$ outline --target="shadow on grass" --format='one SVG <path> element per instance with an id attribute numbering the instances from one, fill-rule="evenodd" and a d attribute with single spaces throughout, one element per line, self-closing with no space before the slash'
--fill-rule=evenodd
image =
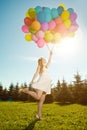
<path id="1" fill-rule="evenodd" d="M 57 102 L 56 104 L 60 105 L 61 106 L 71 105 L 71 103 L 69 102 L 64 102 L 66 103 L 62 102 Z"/>
<path id="2" fill-rule="evenodd" d="M 36 122 L 40 120 L 35 119 L 35 120 L 30 123 L 24 130 L 33 130 Z"/>

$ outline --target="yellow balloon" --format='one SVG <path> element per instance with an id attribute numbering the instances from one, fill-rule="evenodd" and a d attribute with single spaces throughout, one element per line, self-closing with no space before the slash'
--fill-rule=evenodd
<path id="1" fill-rule="evenodd" d="M 75 35 L 75 33 L 73 32 L 71 32 L 67 35 L 70 37 L 74 37 Z"/>
<path id="2" fill-rule="evenodd" d="M 32 41 L 32 35 L 30 34 L 26 34 L 25 36 L 25 40 L 30 41 Z"/>
<path id="3" fill-rule="evenodd" d="M 66 8 L 65 4 L 61 3 L 62 4 L 57 5 L 63 7 L 65 11 L 66 9 Z"/>
<path id="4" fill-rule="evenodd" d="M 68 18 L 68 20 L 64 21 L 64 24 L 67 29 L 71 26 L 71 22 Z"/>
<path id="5" fill-rule="evenodd" d="M 31 18 L 35 18 L 36 16 L 36 10 L 34 8 L 30 8 L 28 11 L 29 14 Z"/>
<path id="6" fill-rule="evenodd" d="M 44 38 L 46 42 L 51 42 L 53 39 L 53 34 L 50 32 L 47 33 L 46 31 Z"/>
<path id="7" fill-rule="evenodd" d="M 64 21 L 68 19 L 69 19 L 70 15 L 69 11 L 66 10 L 62 12 L 61 17 L 63 21 Z"/>
<path id="8" fill-rule="evenodd" d="M 57 43 L 60 42 L 61 38 L 61 37 L 60 33 L 55 33 L 53 37 L 53 43 Z"/>
<path id="9" fill-rule="evenodd" d="M 29 14 L 28 11 L 27 11 L 25 15 L 25 16 L 30 18 L 31 19 L 32 19 Z"/>

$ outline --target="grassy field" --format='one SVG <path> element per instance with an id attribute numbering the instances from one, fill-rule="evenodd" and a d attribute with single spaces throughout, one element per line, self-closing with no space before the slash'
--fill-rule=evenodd
<path id="1" fill-rule="evenodd" d="M 43 114 L 44 120 L 42 121 L 38 121 L 35 119 L 35 115 L 37 110 L 37 103 L 32 103 L 14 102 L 0 102 L 0 130 L 87 130 L 87 106 L 77 105 L 79 104 L 65 105 L 59 105 L 58 103 L 48 104 L 44 104 L 43 107 Z"/>

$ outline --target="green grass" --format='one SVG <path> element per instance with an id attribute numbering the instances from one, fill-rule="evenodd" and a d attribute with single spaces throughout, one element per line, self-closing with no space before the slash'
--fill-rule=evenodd
<path id="1" fill-rule="evenodd" d="M 35 115 L 37 111 L 37 103 L 32 103 L 14 102 L 0 102 L 0 130 L 87 130 L 87 106 L 77 105 L 79 104 L 65 105 L 58 105 L 57 103 L 49 104 L 44 104 L 43 107 L 43 111 L 42 111 L 44 119 L 43 121 L 39 121 L 35 120 Z"/>

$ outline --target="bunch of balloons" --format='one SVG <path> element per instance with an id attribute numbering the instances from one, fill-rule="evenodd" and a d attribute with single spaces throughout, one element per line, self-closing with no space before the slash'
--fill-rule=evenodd
<path id="1" fill-rule="evenodd" d="M 29 8 L 26 13 L 26 17 L 24 19 L 24 25 L 22 26 L 22 30 L 25 34 L 25 39 L 28 41 L 34 41 L 37 45 L 40 48 L 44 46 L 45 44 L 52 43 L 52 44 L 59 43 L 61 40 L 62 39 L 68 36 L 71 37 L 73 37 L 78 28 L 78 25 L 76 21 L 77 17 L 77 14 L 75 13 L 73 8 L 70 8 L 66 9 L 63 3 L 56 8 L 54 8 L 50 9 L 49 7 L 45 7 L 37 6 L 34 8 Z"/>

